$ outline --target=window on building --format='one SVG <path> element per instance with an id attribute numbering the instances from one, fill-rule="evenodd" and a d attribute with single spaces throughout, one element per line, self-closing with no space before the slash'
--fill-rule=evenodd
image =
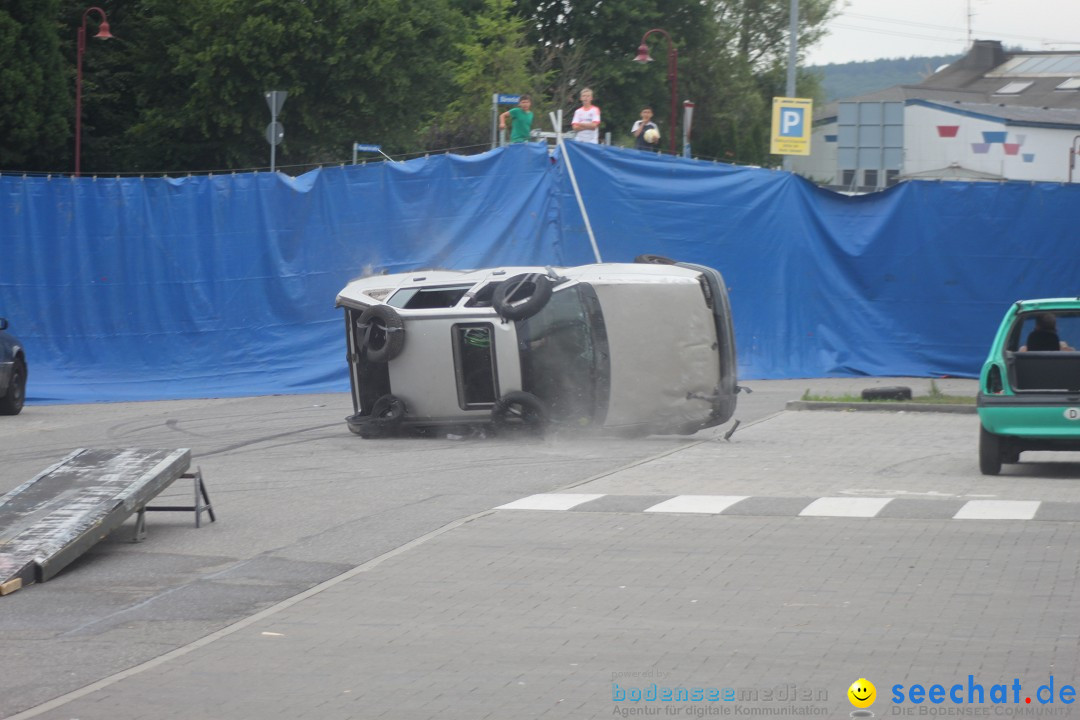
<path id="1" fill-rule="evenodd" d="M 895 185 L 899 182 L 899 177 L 900 171 L 895 169 L 886 170 L 886 187 L 891 187 Z"/>
<path id="2" fill-rule="evenodd" d="M 866 169 L 863 176 L 864 180 L 863 185 L 867 187 L 878 187 L 878 170 L 874 169 Z"/>
<path id="3" fill-rule="evenodd" d="M 847 169 L 842 171 L 842 176 L 841 185 L 845 187 L 853 187 L 855 180 L 855 175 L 856 171 L 852 169 Z"/>
<path id="4" fill-rule="evenodd" d="M 1018 95 L 1035 83 L 1032 81 L 1015 81 L 1009 83 L 995 91 L 994 95 Z"/>

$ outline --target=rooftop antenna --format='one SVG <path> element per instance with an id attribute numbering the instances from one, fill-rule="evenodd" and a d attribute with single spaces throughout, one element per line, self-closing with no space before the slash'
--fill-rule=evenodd
<path id="1" fill-rule="evenodd" d="M 967 0 L 967 47 L 969 48 L 973 45 L 972 34 L 972 20 L 973 16 L 972 5 L 972 0 Z"/>

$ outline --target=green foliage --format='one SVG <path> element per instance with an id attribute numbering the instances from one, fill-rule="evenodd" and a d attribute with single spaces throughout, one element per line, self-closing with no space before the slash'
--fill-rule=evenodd
<path id="1" fill-rule="evenodd" d="M 74 77 L 61 52 L 55 21 L 59 13 L 59 0 L 8 0 L 0 10 L 0 170 L 55 170 L 67 164 L 73 109 L 68 88 Z"/>
<path id="2" fill-rule="evenodd" d="M 668 42 L 662 32 L 651 33 L 646 43 L 655 62 L 643 66 L 632 61 L 643 36 L 652 28 L 664 29 L 670 36 L 678 56 L 677 126 L 682 124 L 682 99 L 691 98 L 695 103 L 693 145 L 696 154 L 745 163 L 774 164 L 768 150 L 773 95 L 784 95 L 790 0 L 624 0 L 620 2 L 576 5 L 558 0 L 516 0 L 520 11 L 528 12 L 532 37 L 542 60 L 555 71 L 555 83 L 547 89 L 554 103 L 568 115 L 575 105 L 576 91 L 585 85 L 593 86 L 604 120 L 601 132 L 611 131 L 615 140 L 624 139 L 643 105 L 652 105 L 663 136 L 671 130 L 671 84 L 668 77 Z M 803 51 L 820 38 L 836 0 L 801 0 L 799 44 Z M 814 97 L 819 81 L 809 74 L 799 73 L 799 94 Z"/>
<path id="3" fill-rule="evenodd" d="M 530 67 L 534 49 L 527 44 L 524 19 L 513 13 L 512 0 L 485 0 L 477 12 L 473 13 L 460 42 L 454 43 L 458 61 L 451 74 L 456 95 L 446 108 L 436 113 L 427 133 L 426 144 L 430 147 L 487 148 L 490 142 L 491 122 L 491 97 L 493 93 L 530 94 L 533 98 L 533 110 L 537 117 L 541 117 L 542 93 L 548 74 Z"/>
<path id="4" fill-rule="evenodd" d="M 694 153 L 743 163 L 777 164 L 768 151 L 772 96 L 784 94 L 789 0 L 630 0 L 578 3 L 566 0 L 264 0 L 100 0 L 116 39 L 105 42 L 89 40 L 84 60 L 83 172 L 175 172 L 266 167 L 270 156 L 263 132 L 270 119 L 264 92 L 283 89 L 290 94 L 279 119 L 286 129 L 277 162 L 285 167 L 343 160 L 354 141 L 378 142 L 391 154 L 473 145 L 485 147 L 490 133 L 490 96 L 492 92 L 532 93 L 537 127 L 547 127 L 548 110 L 563 109 L 567 127 L 581 87 L 592 86 L 605 123 L 600 130 L 628 143 L 629 129 L 643 105 L 652 105 L 666 145 L 672 124 L 667 32 L 678 55 L 677 118 L 681 126 L 681 100 L 695 100 Z M 73 0 L 7 0 L 0 12 L 0 168 L 61 171 L 71 168 L 75 36 L 87 4 Z M 819 39 L 837 0 L 801 0 L 799 45 L 802 52 Z M 822 99 L 818 75 L 800 72 L 798 94 Z M 643 65 L 632 62 L 643 36 L 653 28 L 646 43 L 656 62 Z"/>
<path id="5" fill-rule="evenodd" d="M 166 171 L 266 167 L 270 156 L 264 133 L 271 117 L 263 93 L 281 89 L 290 93 L 279 119 L 285 128 L 285 140 L 278 149 L 279 164 L 307 164 L 348 158 L 352 141 L 380 142 L 388 153 L 414 150 L 428 110 L 450 100 L 453 42 L 461 34 L 464 20 L 445 0 L 372 0 L 361 4 L 346 0 L 309 0 L 305 2 L 218 0 L 144 0 L 109 14 L 113 32 L 118 38 L 96 76 L 101 85 L 115 84 L 118 92 L 99 98 L 87 109 L 96 119 L 85 141 L 84 170 Z"/>

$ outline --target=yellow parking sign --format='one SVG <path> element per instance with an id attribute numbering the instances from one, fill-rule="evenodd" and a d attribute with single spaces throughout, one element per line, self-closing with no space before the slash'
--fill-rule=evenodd
<path id="1" fill-rule="evenodd" d="M 812 110 L 813 100 L 808 98 L 773 97 L 772 131 L 770 153 L 781 155 L 810 155 L 810 141 L 812 125 Z"/>

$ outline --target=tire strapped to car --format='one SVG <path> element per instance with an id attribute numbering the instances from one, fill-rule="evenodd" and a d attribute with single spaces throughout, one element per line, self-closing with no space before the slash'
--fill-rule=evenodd
<path id="1" fill-rule="evenodd" d="M 548 276 L 538 273 L 526 273 L 511 277 L 501 282 L 496 288 L 493 295 L 492 304 L 499 316 L 507 320 L 521 320 L 533 316 L 543 308 L 551 298 L 554 283 Z"/>
<path id="2" fill-rule="evenodd" d="M 386 305 L 374 305 L 363 311 L 357 323 L 359 329 L 362 333 L 359 343 L 369 361 L 378 363 L 387 362 L 398 356 L 404 347 L 405 340 L 404 323 L 400 316 L 393 307 Z"/>

